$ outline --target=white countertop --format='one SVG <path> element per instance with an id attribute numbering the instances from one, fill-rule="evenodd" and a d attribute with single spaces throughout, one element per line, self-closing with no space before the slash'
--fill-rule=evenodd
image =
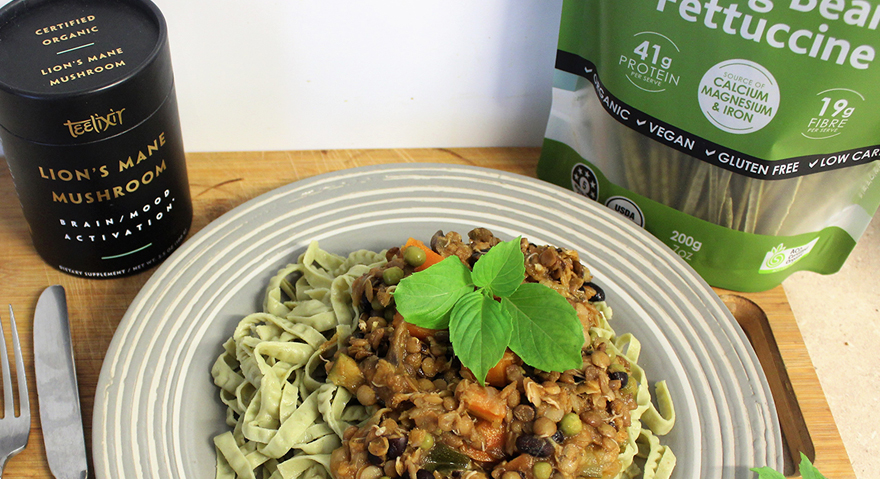
<path id="1" fill-rule="evenodd" d="M 880 271 L 880 214 L 875 214 L 871 223 L 840 271 L 831 275 L 800 272 L 788 278 L 783 285 L 808 350 L 857 477 L 863 479 L 878 477 L 880 469 L 880 379 L 880 296 L 880 288 L 875 277 Z"/>

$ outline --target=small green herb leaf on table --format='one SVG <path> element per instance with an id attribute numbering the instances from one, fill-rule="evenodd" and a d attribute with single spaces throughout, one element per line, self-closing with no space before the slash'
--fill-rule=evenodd
<path id="1" fill-rule="evenodd" d="M 826 479 L 810 461 L 805 454 L 801 453 L 801 462 L 799 465 L 799 471 L 803 479 Z"/>
<path id="2" fill-rule="evenodd" d="M 785 479 L 785 476 L 781 473 L 769 467 L 762 467 L 760 468 L 752 468 L 751 471 L 758 473 L 758 479 Z"/>
<path id="3" fill-rule="evenodd" d="M 826 479 L 811 462 L 805 454 L 800 452 L 801 460 L 799 467 L 799 472 L 802 479 Z M 758 468 L 751 468 L 750 470 L 758 474 L 758 479 L 785 479 L 785 476 L 781 473 L 769 467 L 760 467 Z"/>

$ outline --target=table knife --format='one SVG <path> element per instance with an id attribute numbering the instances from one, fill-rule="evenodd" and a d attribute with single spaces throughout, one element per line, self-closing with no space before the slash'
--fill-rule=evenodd
<path id="1" fill-rule="evenodd" d="M 41 427 L 50 470 L 56 479 L 87 479 L 88 469 L 85 442 L 71 338 L 65 292 L 62 286 L 54 285 L 46 289 L 38 299 L 33 326 L 34 333 L 34 359 Z"/>

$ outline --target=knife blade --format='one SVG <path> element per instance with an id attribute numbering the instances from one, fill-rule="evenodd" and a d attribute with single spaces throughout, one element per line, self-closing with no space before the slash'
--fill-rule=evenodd
<path id="1" fill-rule="evenodd" d="M 50 470 L 56 479 L 83 479 L 87 477 L 88 471 L 85 442 L 69 323 L 65 291 L 59 284 L 47 288 L 41 295 L 36 306 L 34 322 L 34 359 L 41 427 Z"/>

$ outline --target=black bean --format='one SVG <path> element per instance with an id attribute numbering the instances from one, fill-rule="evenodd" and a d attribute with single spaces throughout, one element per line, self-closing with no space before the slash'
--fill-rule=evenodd
<path id="1" fill-rule="evenodd" d="M 416 479 L 433 479 L 434 477 L 433 473 L 425 469 L 419 469 L 416 475 Z"/>
<path id="2" fill-rule="evenodd" d="M 468 259 L 468 264 L 472 267 L 472 269 L 475 264 L 484 254 L 483 252 L 476 250 L 478 251 L 473 251 L 473 252 Z"/>
<path id="3" fill-rule="evenodd" d="M 400 456 L 405 450 L 408 442 L 407 436 L 401 436 L 401 437 L 389 439 L 389 448 L 387 454 L 387 459 L 391 460 L 396 458 Z"/>
<path id="4" fill-rule="evenodd" d="M 376 353 L 379 358 L 384 357 L 387 355 L 389 348 L 389 342 L 387 341 L 382 341 L 378 346 Z"/>
<path id="5" fill-rule="evenodd" d="M 450 344 L 450 338 L 448 330 L 440 330 L 434 333 L 434 338 L 437 343 L 440 344 L 446 345 Z"/>
<path id="6" fill-rule="evenodd" d="M 368 461 L 373 465 L 380 465 L 384 462 L 382 458 L 373 454 L 368 452 Z"/>
<path id="7" fill-rule="evenodd" d="M 614 371 L 609 373 L 609 379 L 614 380 L 619 380 L 621 384 L 620 388 L 626 387 L 628 380 L 628 376 L 626 372 L 622 371 Z"/>
<path id="8" fill-rule="evenodd" d="M 563 433 L 559 430 L 557 428 L 557 430 L 551 437 L 556 443 L 561 444 L 562 444 L 565 438 Z"/>
<path id="9" fill-rule="evenodd" d="M 583 285 L 589 287 L 595 291 L 595 295 L 590 298 L 589 301 L 594 302 L 598 302 L 605 301 L 606 296 L 604 290 L 593 282 L 588 282 Z"/>
<path id="10" fill-rule="evenodd" d="M 366 294 L 363 294 L 360 301 L 359 306 L 359 312 L 364 313 L 370 313 L 372 309 L 371 301 L 367 298 Z"/>
<path id="11" fill-rule="evenodd" d="M 522 435 L 517 438 L 516 443 L 517 448 L 520 452 L 537 457 L 546 457 L 551 455 L 554 450 L 553 446 L 546 439 L 531 435 Z"/>
<path id="12" fill-rule="evenodd" d="M 450 369 L 454 371 L 459 369 L 461 366 L 461 361 L 458 357 L 454 355 L 454 350 L 453 352 L 451 346 L 448 351 L 449 353 L 453 354 L 452 358 L 450 362 Z"/>

